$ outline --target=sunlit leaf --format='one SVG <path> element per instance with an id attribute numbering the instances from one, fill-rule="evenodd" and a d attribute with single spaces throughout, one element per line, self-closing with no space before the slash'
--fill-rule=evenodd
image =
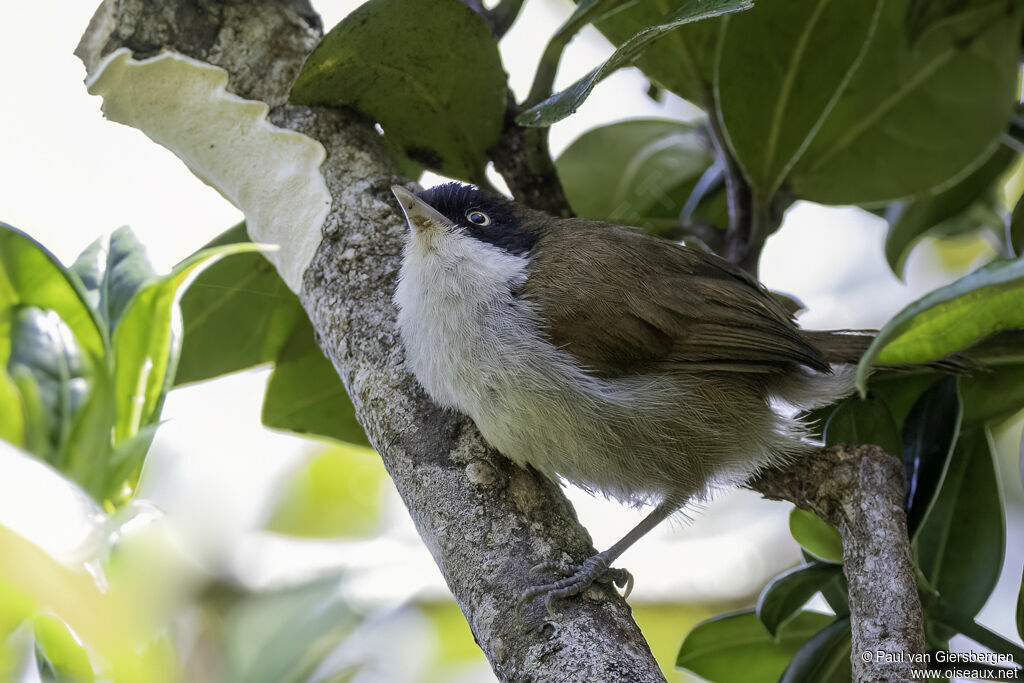
<path id="1" fill-rule="evenodd" d="M 499 141 L 506 105 L 506 79 L 494 37 L 482 17 L 458 0 L 372 0 L 347 15 L 323 40 L 307 59 L 292 90 L 291 101 L 295 104 L 356 107 L 379 122 L 387 136 L 413 160 L 448 176 L 474 181 L 482 180 L 489 150 Z"/>
<path id="2" fill-rule="evenodd" d="M 37 658 L 42 657 L 54 669 L 61 681 L 91 681 L 95 679 L 93 668 L 86 650 L 77 637 L 61 619 L 48 614 L 39 614 L 33 620 L 33 627 L 37 650 Z"/>
<path id="3" fill-rule="evenodd" d="M 878 334 L 857 367 L 857 386 L 863 390 L 872 366 L 876 364 L 901 364 L 921 363 L 942 358 L 949 354 L 966 348 L 978 340 L 1001 330 L 1024 328 L 1024 260 L 993 262 L 944 287 L 937 289 L 907 306 L 889 321 Z"/>
<path id="4" fill-rule="evenodd" d="M 78 258 L 70 269 L 80 277 L 86 289 L 90 304 L 98 311 L 110 330 L 114 329 L 128 303 L 143 285 L 155 278 L 155 274 L 147 258 L 145 249 L 128 227 L 121 227 L 107 237 L 102 237 L 89 246 Z"/>
<path id="5" fill-rule="evenodd" d="M 811 612 L 801 612 L 781 627 L 774 639 L 752 610 L 716 617 L 701 623 L 687 635 L 680 648 L 675 665 L 716 683 L 775 683 L 798 650 L 811 638 L 833 620 L 832 616 Z"/>
<path id="6" fill-rule="evenodd" d="M 790 570 L 773 578 L 761 593 L 757 603 L 756 613 L 769 632 L 774 635 L 781 624 L 798 612 L 823 586 L 842 574 L 842 567 L 836 564 L 819 562 L 814 562 Z"/>
<path id="7" fill-rule="evenodd" d="M 817 558 L 839 564 L 843 562 L 842 545 L 842 540 L 838 531 L 832 526 L 826 523 L 813 513 L 802 509 L 794 508 L 791 512 L 789 520 L 789 527 L 794 539 L 806 550 Z"/>
<path id="8" fill-rule="evenodd" d="M 549 126 L 573 114 L 588 97 L 597 83 L 621 67 L 629 65 L 638 58 L 653 41 L 686 24 L 750 8 L 754 5 L 751 0 L 689 0 L 681 6 L 665 15 L 656 23 L 646 27 L 621 45 L 610 58 L 568 88 L 553 95 L 544 101 L 517 116 L 516 122 L 525 126 Z"/>
<path id="9" fill-rule="evenodd" d="M 26 430 L 24 410 L 21 404 L 21 396 L 16 384 L 8 372 L 5 366 L 0 365 L 0 439 L 19 447 L 26 447 Z"/>

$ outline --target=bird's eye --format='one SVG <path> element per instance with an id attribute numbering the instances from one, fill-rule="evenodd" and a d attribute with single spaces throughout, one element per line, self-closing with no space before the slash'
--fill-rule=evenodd
<path id="1" fill-rule="evenodd" d="M 469 221 L 477 225 L 485 226 L 491 223 L 489 216 L 483 212 L 478 210 L 471 210 L 467 212 L 466 216 Z"/>

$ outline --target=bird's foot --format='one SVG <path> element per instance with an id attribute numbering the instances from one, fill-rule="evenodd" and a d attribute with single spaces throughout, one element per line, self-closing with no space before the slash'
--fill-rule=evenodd
<path id="1" fill-rule="evenodd" d="M 623 597 L 628 597 L 633 587 L 633 577 L 627 570 L 619 568 L 611 568 L 609 559 L 602 553 L 589 558 L 579 565 L 570 565 L 554 562 L 547 562 L 535 566 L 530 570 L 530 574 L 552 573 L 563 578 L 552 582 L 531 587 L 520 598 L 517 609 L 521 615 L 524 606 L 536 597 L 544 596 L 547 613 L 553 620 L 558 618 L 553 608 L 554 600 L 572 597 L 581 594 L 594 583 L 612 584 L 624 590 Z"/>

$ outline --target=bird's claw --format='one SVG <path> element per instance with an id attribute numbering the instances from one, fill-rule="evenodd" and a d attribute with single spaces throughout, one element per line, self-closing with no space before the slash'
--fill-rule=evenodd
<path id="1" fill-rule="evenodd" d="M 521 597 L 517 606 L 517 611 L 521 617 L 524 606 L 536 597 L 544 596 L 546 609 L 550 618 L 554 620 L 561 617 L 554 612 L 553 606 L 554 600 L 572 597 L 581 594 L 595 582 L 609 584 L 624 590 L 623 597 L 628 597 L 633 587 L 634 580 L 631 574 L 625 569 L 609 567 L 609 561 L 601 553 L 589 558 L 579 565 L 570 565 L 554 562 L 544 562 L 530 569 L 530 574 L 551 573 L 563 577 L 559 580 L 531 587 Z"/>

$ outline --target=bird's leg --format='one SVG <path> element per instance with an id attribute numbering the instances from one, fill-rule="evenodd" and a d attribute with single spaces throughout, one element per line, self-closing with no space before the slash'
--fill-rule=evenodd
<path id="1" fill-rule="evenodd" d="M 518 606 L 520 612 L 525 604 L 539 596 L 545 596 L 545 603 L 549 616 L 556 618 L 553 608 L 553 600 L 571 597 L 580 594 L 595 582 L 610 583 L 624 589 L 624 597 L 628 596 L 633 587 L 633 577 L 627 570 L 614 568 L 610 566 L 625 550 L 678 509 L 678 505 L 665 502 L 657 507 L 621 539 L 608 549 L 589 558 L 579 565 L 568 565 L 552 562 L 542 563 L 532 568 L 530 573 L 552 572 L 565 578 L 545 584 L 531 587 L 520 598 Z"/>

